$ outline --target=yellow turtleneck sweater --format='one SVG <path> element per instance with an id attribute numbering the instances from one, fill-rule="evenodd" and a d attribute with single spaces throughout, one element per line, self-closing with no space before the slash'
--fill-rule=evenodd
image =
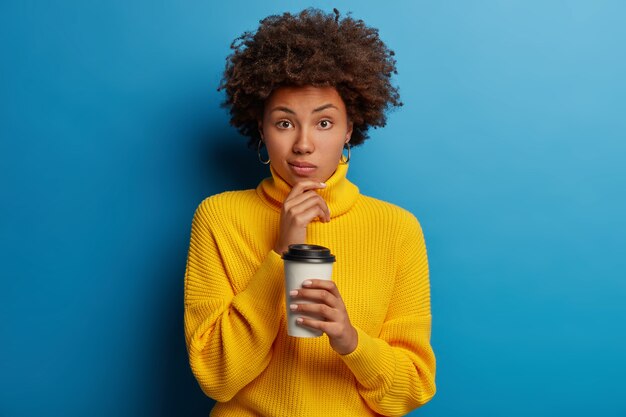
<path id="1" fill-rule="evenodd" d="M 401 416 L 429 401 L 435 392 L 435 358 L 430 343 L 431 322 L 429 276 L 426 250 L 421 229 L 415 217 L 399 207 L 360 194 L 358 188 L 345 178 L 348 166 L 341 164 L 320 193 L 330 207 L 330 223 L 312 222 L 307 228 L 307 242 L 328 247 L 337 258 L 332 276 L 342 296 L 351 322 L 358 332 L 358 346 L 352 353 L 342 356 L 331 349 L 327 335 L 316 338 L 296 338 L 286 335 L 282 258 L 272 250 L 278 234 L 281 204 L 291 187 L 274 172 L 254 190 L 226 192 L 205 199 L 197 209 L 193 219 L 185 279 L 185 333 L 191 368 L 204 392 L 217 401 L 210 416 L 236 416 L 343 417 L 377 415 Z"/>

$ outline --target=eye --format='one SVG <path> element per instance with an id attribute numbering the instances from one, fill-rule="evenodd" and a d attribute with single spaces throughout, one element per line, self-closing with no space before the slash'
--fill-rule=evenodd
<path id="1" fill-rule="evenodd" d="M 319 126 L 323 129 L 329 129 L 331 128 L 333 124 L 330 120 L 324 119 L 319 122 Z"/>
<path id="2" fill-rule="evenodd" d="M 286 120 L 282 120 L 278 122 L 277 121 L 276 126 L 280 129 L 288 129 L 292 126 L 290 121 Z"/>

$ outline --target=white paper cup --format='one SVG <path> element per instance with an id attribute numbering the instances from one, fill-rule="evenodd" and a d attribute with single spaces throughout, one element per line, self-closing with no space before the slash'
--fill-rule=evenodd
<path id="1" fill-rule="evenodd" d="M 292 298 L 289 293 L 293 290 L 298 290 L 302 288 L 302 283 L 306 280 L 314 279 L 327 280 L 332 280 L 332 275 L 333 265 L 335 258 L 330 252 L 330 250 L 322 246 L 300 244 L 298 245 L 290 245 L 289 250 L 283 254 L 284 265 L 287 324 L 288 335 L 296 337 L 317 337 L 322 336 L 323 332 L 300 325 L 296 322 L 297 318 L 304 316 L 319 319 L 321 318 L 311 315 L 305 315 L 301 313 L 292 312 L 289 308 L 289 304 L 307 304 L 312 302 Z"/>

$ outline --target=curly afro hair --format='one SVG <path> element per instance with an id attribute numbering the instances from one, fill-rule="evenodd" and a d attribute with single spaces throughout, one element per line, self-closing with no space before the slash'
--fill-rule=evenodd
<path id="1" fill-rule="evenodd" d="M 397 74 L 393 52 L 380 40 L 377 29 L 366 26 L 362 20 L 355 20 L 349 16 L 342 18 L 336 8 L 333 14 L 326 14 L 318 9 L 309 8 L 296 15 L 288 14 L 270 16 L 262 20 L 256 33 L 246 31 L 231 44 L 232 54 L 228 56 L 225 70 L 218 91 L 226 90 L 226 99 L 221 105 L 230 109 L 230 123 L 242 134 L 250 138 L 249 145 L 255 147 L 259 142 L 258 120 L 262 118 L 264 103 L 274 90 L 283 86 L 301 86 L 310 85 L 318 87 L 332 86 L 337 90 L 346 105 L 348 118 L 353 124 L 353 131 L 350 143 L 354 146 L 361 144 L 368 138 L 367 130 L 371 127 L 381 127 L 386 125 L 386 110 L 401 105 L 398 89 L 391 84 L 392 73 Z"/>

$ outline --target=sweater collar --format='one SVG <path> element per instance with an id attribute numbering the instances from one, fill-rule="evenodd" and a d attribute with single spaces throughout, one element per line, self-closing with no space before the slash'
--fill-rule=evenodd
<path id="1" fill-rule="evenodd" d="M 326 187 L 317 191 L 327 203 L 332 218 L 339 216 L 349 211 L 356 201 L 359 194 L 359 188 L 346 178 L 348 168 L 348 164 L 339 164 L 336 170 L 333 174 L 326 182 Z M 271 207 L 278 211 L 282 209 L 282 204 L 292 187 L 279 175 L 275 171 L 270 165 L 271 176 L 261 181 L 256 190 L 261 199 Z"/>

